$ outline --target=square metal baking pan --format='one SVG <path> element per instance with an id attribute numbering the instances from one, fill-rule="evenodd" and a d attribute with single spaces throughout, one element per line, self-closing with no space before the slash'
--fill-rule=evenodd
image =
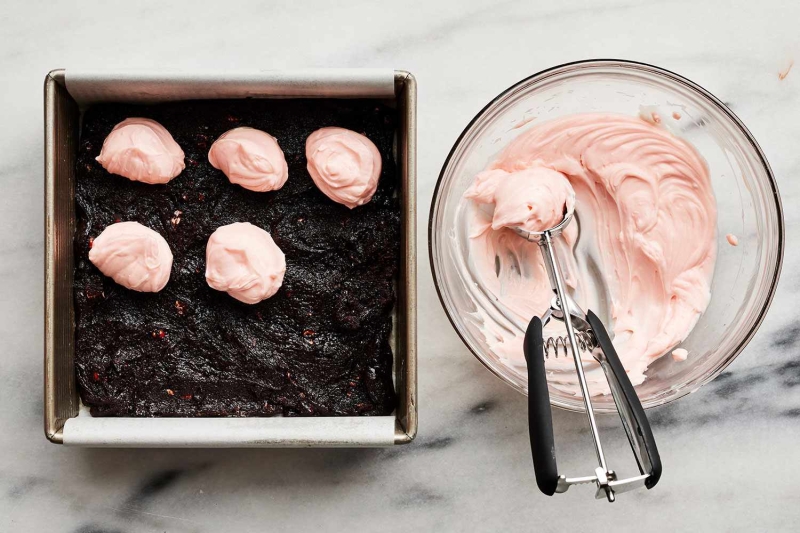
<path id="1" fill-rule="evenodd" d="M 409 72 L 373 69 L 316 69 L 241 73 L 181 73 L 53 70 L 46 76 L 44 85 L 45 153 L 45 434 L 50 441 L 64 445 L 131 447 L 336 447 L 384 446 L 412 442 L 417 431 L 416 272 L 416 81 Z M 396 104 L 400 118 L 397 134 L 396 163 L 401 174 L 402 252 L 394 333 L 395 382 L 399 404 L 393 416 L 358 417 L 264 418 L 93 418 L 79 401 L 74 367 L 73 238 L 75 227 L 75 168 L 82 110 L 96 102 L 109 101 L 146 103 L 173 100 L 259 97 L 264 98 L 377 98 Z"/>

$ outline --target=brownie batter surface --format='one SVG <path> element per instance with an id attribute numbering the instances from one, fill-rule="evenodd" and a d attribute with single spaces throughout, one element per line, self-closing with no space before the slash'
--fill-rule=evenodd
<path id="1" fill-rule="evenodd" d="M 92 106 L 84 115 L 76 174 L 77 223 L 75 246 L 76 369 L 81 398 L 95 416 L 317 416 L 390 414 L 397 403 L 392 382 L 393 357 L 389 343 L 400 254 L 400 207 L 396 192 L 399 186 L 392 148 L 397 117 L 395 110 L 374 100 L 232 100 L 185 102 L 145 106 L 106 104 Z M 249 306 L 207 286 L 205 279 L 205 246 L 214 229 L 235 222 L 249 222 L 268 231 L 286 256 L 287 268 L 282 288 L 273 298 Z M 306 169 L 305 140 L 310 133 L 323 126 L 339 126 L 365 134 L 380 150 L 384 164 L 377 192 L 370 203 L 352 210 L 328 199 L 314 185 Z M 130 291 L 102 275 L 87 258 L 91 240 L 114 221 L 137 221 L 163 235 L 175 256 L 169 283 L 159 294 Z M 147 185 L 109 174 L 95 160 L 107 135 L 117 123 L 129 117 L 145 117 L 161 122 L 185 152 L 186 169 L 167 185 Z M 255 193 L 230 183 L 223 173 L 210 165 L 206 156 L 213 141 L 229 129 L 241 126 L 259 128 L 276 137 L 289 165 L 289 180 L 279 192 Z"/>

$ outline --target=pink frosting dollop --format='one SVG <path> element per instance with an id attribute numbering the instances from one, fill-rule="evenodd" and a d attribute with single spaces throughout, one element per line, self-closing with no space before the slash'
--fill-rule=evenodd
<path id="1" fill-rule="evenodd" d="M 119 175 L 134 181 L 138 181 L 150 184 L 164 184 L 180 174 L 185 167 L 183 151 L 164 127 L 154 120 L 143 118 L 128 118 L 115 126 L 105 140 L 100 155 L 95 159 L 110 173 Z"/>
<path id="2" fill-rule="evenodd" d="M 223 172 L 231 182 L 252 191 L 263 192 L 280 189 L 286 182 L 288 177 L 288 167 L 283 153 L 275 138 L 263 131 L 247 127 L 238 127 L 225 133 L 214 142 L 209 151 L 208 158 L 211 165 Z"/>
<path id="3" fill-rule="evenodd" d="M 285 257 L 268 232 L 247 222 L 235 223 L 218 228 L 209 238 L 206 251 L 206 279 L 209 286 L 213 289 L 226 292 L 234 298 L 248 304 L 254 304 L 273 296 L 281 287 L 286 269 Z"/>
<path id="4" fill-rule="evenodd" d="M 535 166 L 523 170 L 508 172 L 502 169 L 495 169 L 479 173 L 470 188 L 466 191 L 465 196 L 483 204 L 495 204 L 492 219 L 492 230 L 498 230 L 505 227 L 517 227 L 530 232 L 540 232 L 555 227 L 563 221 L 566 210 L 572 211 L 575 204 L 575 192 L 566 177 L 561 173 L 546 167 Z"/>
<path id="5" fill-rule="evenodd" d="M 136 222 L 120 222 L 109 226 L 93 241 L 89 254 L 90 261 L 105 275 L 112 278 L 115 282 L 129 289 L 141 292 L 157 292 L 163 289 L 169 280 L 173 259 L 173 255 L 167 242 L 159 233 Z"/>
<path id="6" fill-rule="evenodd" d="M 306 142 L 307 169 L 318 188 L 331 199 L 352 209 L 368 203 L 376 191 L 382 164 L 380 153 L 374 143 L 364 136 L 353 131 L 336 127 L 326 127 L 316 131 L 309 136 Z"/>

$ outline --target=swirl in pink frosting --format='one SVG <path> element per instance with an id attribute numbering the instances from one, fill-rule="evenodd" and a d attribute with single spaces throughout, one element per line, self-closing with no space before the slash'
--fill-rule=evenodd
<path id="1" fill-rule="evenodd" d="M 318 188 L 331 199 L 352 209 L 368 203 L 376 191 L 382 165 L 381 156 L 376 146 L 367 137 L 347 129 L 332 127 L 326 127 L 316 131 L 309 136 L 306 142 L 307 169 Z"/>
<path id="2" fill-rule="evenodd" d="M 169 280 L 173 259 L 172 253 L 166 240 L 155 231 L 136 222 L 121 222 L 108 226 L 93 242 L 89 254 L 90 261 L 105 275 L 112 278 L 116 283 L 133 290 L 141 292 L 158 292 L 164 288 Z"/>
<path id="3" fill-rule="evenodd" d="M 228 131 L 215 141 L 209 151 L 208 158 L 211 165 L 223 172 L 231 182 L 252 191 L 261 192 L 279 190 L 288 179 L 288 168 L 284 155 L 275 138 L 263 131 L 247 127 L 240 127 Z"/>
<path id="4" fill-rule="evenodd" d="M 180 174 L 185 167 L 183 151 L 164 127 L 154 120 L 143 118 L 128 118 L 116 125 L 105 140 L 100 155 L 95 159 L 110 173 L 119 175 L 134 181 L 138 181 L 150 184 L 164 184 Z"/>
<path id="5" fill-rule="evenodd" d="M 518 227 L 530 232 L 540 232 L 554 227 L 563 221 L 566 210 L 572 210 L 575 204 L 575 193 L 570 184 L 563 174 L 548 168 L 535 166 L 527 169 L 511 172 L 500 169 L 490 170 L 477 175 L 473 184 L 466 192 L 464 196 L 484 204 L 495 204 L 492 219 L 492 230 L 498 230 L 505 227 Z"/>
<path id="6" fill-rule="evenodd" d="M 547 173 L 557 182 L 565 178 L 576 192 L 576 219 L 556 242 L 567 283 L 580 306 L 600 313 L 614 333 L 614 345 L 633 384 L 643 383 L 648 366 L 686 338 L 710 302 L 710 290 L 716 255 L 716 205 L 707 166 L 694 147 L 663 129 L 638 118 L 609 114 L 583 114 L 564 117 L 532 127 L 510 143 L 469 190 L 479 190 L 488 175 L 490 180 L 512 179 L 495 199 L 502 214 L 504 201 L 517 206 L 531 193 L 519 176 Z M 490 213 L 466 198 L 461 210 L 469 241 L 467 266 L 480 289 L 476 318 L 493 353 L 513 366 L 521 366 L 524 329 L 531 317 L 545 313 L 553 295 L 537 244 L 527 242 L 508 229 L 500 229 Z M 566 391 L 577 392 L 573 363 L 569 358 L 549 358 L 546 364 L 550 383 Z M 593 393 L 609 391 L 601 371 L 587 351 L 584 361 Z"/>
<path id="7" fill-rule="evenodd" d="M 278 291 L 282 284 L 286 268 L 285 257 L 268 232 L 249 223 L 235 223 L 218 228 L 211 236 L 207 244 L 206 257 L 206 279 L 209 286 L 213 289 L 226 292 L 234 298 L 248 304 L 254 304 L 271 297 Z"/>

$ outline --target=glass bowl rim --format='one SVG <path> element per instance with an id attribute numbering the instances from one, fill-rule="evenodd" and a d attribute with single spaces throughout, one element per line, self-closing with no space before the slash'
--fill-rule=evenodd
<path id="1" fill-rule="evenodd" d="M 434 218 L 440 202 L 440 191 L 445 174 L 457 150 L 466 136 L 494 105 L 524 84 L 537 83 L 575 67 L 609 67 L 647 72 L 684 86 L 718 108 L 742 133 L 753 149 L 767 175 L 778 220 L 778 242 L 777 257 L 771 277 L 768 293 L 752 326 L 740 343 L 713 369 L 693 384 L 655 404 L 643 406 L 647 409 L 665 405 L 696 391 L 715 378 L 730 365 L 749 343 L 763 322 L 776 293 L 783 264 L 785 240 L 785 225 L 782 201 L 773 172 L 762 149 L 750 131 L 734 112 L 718 98 L 698 84 L 676 73 L 648 63 L 617 59 L 586 59 L 561 64 L 542 70 L 515 83 L 490 100 L 469 122 L 456 139 L 443 164 L 434 188 L 428 220 L 428 255 L 435 289 L 441 305 L 452 327 L 462 342 L 478 361 L 505 384 L 523 394 L 522 390 L 508 381 L 476 352 L 459 329 L 444 299 L 434 258 L 433 239 Z M 555 400 L 551 396 L 550 405 L 569 411 L 584 412 L 583 407 L 577 407 Z M 615 412 L 607 408 L 594 408 L 598 412 Z"/>

